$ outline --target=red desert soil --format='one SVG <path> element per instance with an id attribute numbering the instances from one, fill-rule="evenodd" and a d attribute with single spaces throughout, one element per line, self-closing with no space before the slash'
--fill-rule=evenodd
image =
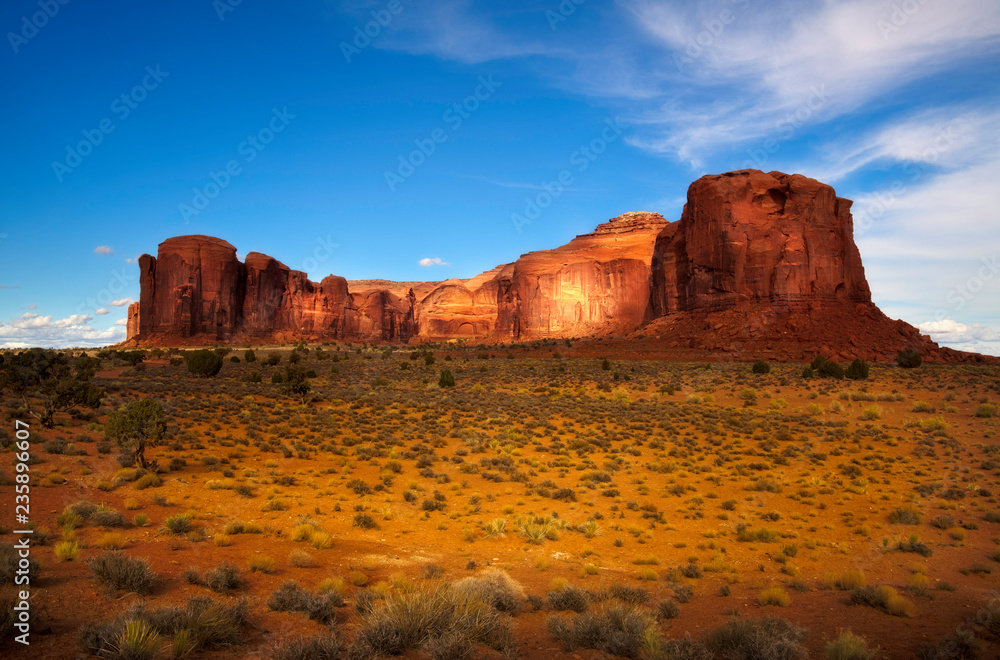
<path id="1" fill-rule="evenodd" d="M 927 366 L 912 370 L 876 365 L 868 381 L 802 379 L 802 365 L 772 365 L 769 375 L 752 374 L 746 363 L 684 364 L 613 359 L 605 370 L 597 358 L 554 356 L 594 352 L 595 341 L 578 348 L 552 341 L 507 350 L 435 347 L 432 365 L 421 351 L 342 345 L 312 346 L 298 364 L 317 372 L 305 404 L 269 381 L 288 364 L 289 349 L 256 349 L 257 362 L 227 363 L 214 379 L 195 378 L 165 356 L 134 369 L 107 359 L 95 382 L 109 391 L 98 415 L 59 416 L 53 430 L 33 426 L 32 519 L 50 537 L 32 555 L 42 564 L 31 604 L 39 617 L 29 650 L 4 639 L 3 657 L 60 658 L 88 657 L 76 639 L 83 623 L 112 619 L 140 597 L 110 594 L 100 587 L 86 564 L 109 534 L 121 534 L 127 555 L 147 558 L 159 579 L 146 599 L 151 605 L 182 604 L 195 595 L 231 602 L 246 596 L 252 614 L 243 644 L 197 651 L 193 658 L 267 657 L 273 645 L 326 629 L 303 614 L 270 612 L 266 600 L 285 581 L 294 580 L 313 591 L 324 578 L 344 578 L 346 606 L 339 609 L 334 627 L 348 644 L 362 622 L 352 605 L 362 588 L 390 597 L 410 588 L 460 579 L 488 566 L 501 568 L 543 601 L 557 578 L 594 592 L 615 582 L 649 590 L 651 608 L 683 586 L 694 590 L 677 617 L 657 623 L 666 638 L 701 637 L 733 616 L 780 616 L 809 631 L 804 643 L 814 659 L 843 628 L 863 636 L 887 658 L 911 658 L 924 643 L 937 643 L 958 627 L 975 630 L 985 658 L 1000 656 L 1000 644 L 975 618 L 997 588 L 1000 525 L 997 418 L 980 416 L 1000 397 L 1000 372 L 995 365 Z M 146 453 L 159 464 L 161 485 L 138 489 L 137 473 L 120 472 L 115 452 L 98 453 L 109 411 L 143 396 L 162 400 L 168 412 L 168 439 Z M 547 630 L 548 617 L 575 615 L 525 605 L 512 619 L 521 658 L 610 658 L 595 650 L 567 651 Z M 58 561 L 53 550 L 64 532 L 56 521 L 67 505 L 83 499 L 149 521 L 113 530 L 87 522 L 72 532 L 82 551 L 75 561 Z M 855 604 L 831 583 L 849 568 L 862 571 L 868 584 L 891 585 L 914 604 L 910 619 Z M 185 569 L 209 570 L 225 560 L 240 568 L 243 584 L 224 596 L 185 581 Z M 297 526 L 307 522 L 333 538 L 329 548 L 293 540 Z M 782 587 L 792 601 L 785 608 L 758 604 L 762 588 Z M 3 543 L 10 544 L 13 488 L 3 479 Z M 177 535 L 165 528 L 167 517 L 189 513 L 195 532 Z M 533 542 L 518 526 L 545 517 L 551 534 Z M 932 550 L 931 557 L 893 549 L 913 533 Z M 921 516 L 917 525 L 890 524 L 889 513 L 910 506 Z M 739 525 L 774 531 L 774 540 L 740 541 Z M 220 548 L 225 527 L 235 522 L 258 525 L 262 533 L 232 533 Z M 250 572 L 250 561 L 263 555 L 275 560 L 275 573 Z M 59 437 L 85 454 L 49 453 L 44 446 Z M 22 417 L 18 401 L 6 400 L 3 429 Z M 289 554 L 297 549 L 311 555 L 312 567 L 294 567 Z M 456 388 L 437 387 L 439 372 L 446 367 L 455 374 Z M 358 514 L 369 513 L 379 528 L 364 530 L 354 524 Z M 487 524 L 505 518 L 505 534 L 488 536 Z M 270 351 L 282 356 L 277 367 L 261 364 Z M 913 588 L 917 574 L 927 576 L 928 589 Z M 426 651 L 410 650 L 403 658 L 428 658 Z M 263 375 L 262 383 L 247 382 L 252 371 Z"/>

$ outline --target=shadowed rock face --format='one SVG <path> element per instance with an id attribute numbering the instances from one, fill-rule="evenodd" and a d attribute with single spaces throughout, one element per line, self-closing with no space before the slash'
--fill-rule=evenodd
<path id="1" fill-rule="evenodd" d="M 832 187 L 803 176 L 747 170 L 700 178 L 691 185 L 681 220 L 670 223 L 657 213 L 626 213 L 558 248 L 530 253 L 470 279 L 420 283 L 371 280 L 352 282 L 331 274 L 318 284 L 267 255 L 251 251 L 241 264 L 232 245 L 218 238 L 185 235 L 161 242 L 157 257 L 140 256 L 141 301 L 130 306 L 127 326 L 129 344 L 343 340 L 399 342 L 458 339 L 495 342 L 572 337 L 624 337 L 640 329 L 666 346 L 702 348 L 714 355 L 766 350 L 776 358 L 798 359 L 818 350 L 837 355 L 883 359 L 910 345 L 951 361 L 964 354 L 942 350 L 908 324 L 886 318 L 873 303 L 853 234 L 851 201 L 837 197 Z"/>

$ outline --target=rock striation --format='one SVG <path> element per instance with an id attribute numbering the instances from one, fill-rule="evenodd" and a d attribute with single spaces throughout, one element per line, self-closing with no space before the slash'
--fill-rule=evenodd
<path id="1" fill-rule="evenodd" d="M 157 255 L 139 257 L 141 299 L 128 308 L 127 332 L 130 345 L 315 341 L 413 342 L 464 339 L 495 343 L 552 338 L 628 338 L 696 352 L 684 356 L 757 354 L 779 359 L 808 358 L 820 351 L 834 356 L 885 360 L 904 347 L 915 347 L 931 359 L 957 360 L 969 355 L 940 348 L 907 323 L 888 319 L 872 302 L 859 252 L 854 242 L 850 200 L 837 197 L 832 187 L 800 175 L 747 170 L 701 177 L 691 185 L 680 221 L 670 222 L 657 213 L 625 213 L 555 249 L 529 253 L 472 278 L 432 282 L 348 281 L 332 274 L 318 283 L 267 255 L 251 251 L 241 263 L 233 245 L 209 236 L 180 236 L 161 242 Z"/>

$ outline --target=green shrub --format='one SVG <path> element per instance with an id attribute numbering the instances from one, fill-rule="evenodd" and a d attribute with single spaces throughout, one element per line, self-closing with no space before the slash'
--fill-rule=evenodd
<path id="1" fill-rule="evenodd" d="M 165 522 L 166 528 L 171 532 L 178 535 L 188 533 L 194 529 L 191 516 L 187 514 L 176 514 L 167 518 Z"/>
<path id="2" fill-rule="evenodd" d="M 840 365 L 819 356 L 815 359 L 811 365 L 817 375 L 824 378 L 844 379 L 845 375 L 845 371 Z"/>
<path id="3" fill-rule="evenodd" d="M 159 635 L 169 635 L 174 636 L 176 657 L 192 652 L 200 648 L 235 644 L 243 642 L 242 628 L 246 625 L 247 609 L 245 600 L 229 606 L 210 599 L 198 597 L 190 599 L 185 607 L 167 606 L 149 609 L 141 602 L 131 606 L 124 615 L 111 621 L 87 623 L 81 628 L 79 637 L 81 645 L 93 654 L 103 657 L 121 658 L 132 657 L 115 654 L 115 642 L 130 621 L 141 621 Z"/>
<path id="4" fill-rule="evenodd" d="M 222 367 L 223 363 L 222 357 L 211 351 L 206 349 L 189 352 L 185 357 L 186 362 L 189 372 L 197 376 L 207 377 L 213 377 L 218 374 Z"/>
<path id="5" fill-rule="evenodd" d="M 996 404 L 988 403 L 980 403 L 975 410 L 975 416 L 979 418 L 992 418 L 996 416 L 998 412 L 998 407 Z"/>
<path id="6" fill-rule="evenodd" d="M 771 369 L 770 365 L 766 362 L 762 360 L 757 360 L 752 366 L 752 373 L 757 374 L 768 374 Z"/>
<path id="7" fill-rule="evenodd" d="M 866 640 L 848 630 L 840 633 L 836 639 L 828 643 L 825 648 L 825 653 L 827 660 L 873 660 L 878 649 L 870 649 Z"/>
<path id="8" fill-rule="evenodd" d="M 846 378 L 853 380 L 866 380 L 869 378 L 870 366 L 866 361 L 859 359 L 855 359 L 848 367 L 845 373 Z"/>
<path id="9" fill-rule="evenodd" d="M 125 622 L 121 630 L 115 637 L 107 657 L 119 660 L 153 660 L 158 654 L 160 639 L 159 635 L 146 621 L 133 619 Z"/>
<path id="10" fill-rule="evenodd" d="M 922 363 L 922 358 L 918 352 L 911 348 L 908 348 L 901 351 L 897 354 L 896 361 L 898 366 L 907 369 L 919 367 Z"/>
<path id="11" fill-rule="evenodd" d="M 451 371 L 447 369 L 440 371 L 439 386 L 442 387 L 455 387 L 455 380 L 453 375 Z"/>

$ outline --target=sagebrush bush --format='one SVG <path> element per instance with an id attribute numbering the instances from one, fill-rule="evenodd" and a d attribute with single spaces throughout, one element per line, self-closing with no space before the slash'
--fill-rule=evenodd
<path id="1" fill-rule="evenodd" d="M 589 594 L 586 590 L 572 585 L 566 585 L 561 588 L 549 592 L 547 596 L 549 605 L 553 610 L 562 611 L 573 611 L 579 613 L 586 611 L 590 602 Z"/>
<path id="2" fill-rule="evenodd" d="M 175 644 L 187 653 L 201 648 L 236 644 L 244 641 L 242 631 L 247 621 L 247 606 L 245 600 L 229 605 L 206 598 L 190 598 L 185 607 L 165 606 L 150 609 L 141 603 L 134 604 L 121 616 L 110 621 L 86 623 L 80 631 L 80 643 L 88 651 L 102 657 L 114 657 L 115 641 L 125 628 L 129 621 L 141 621 L 159 635 L 172 635 L 179 644 Z"/>
<path id="3" fill-rule="evenodd" d="M 329 632 L 310 637 L 300 637 L 283 643 L 273 648 L 271 652 L 272 660 L 336 660 L 344 648 L 343 643 L 335 633 Z"/>
<path id="4" fill-rule="evenodd" d="M 241 584 L 241 578 L 239 569 L 233 564 L 223 561 L 220 564 L 206 572 L 203 579 L 205 585 L 214 591 L 222 593 L 238 589 Z"/>
<path id="5" fill-rule="evenodd" d="M 655 627 L 652 618 L 644 611 L 636 607 L 620 603 L 612 603 L 599 606 L 591 611 L 580 614 L 568 620 L 561 616 L 550 617 L 547 622 L 550 631 L 554 638 L 563 644 L 569 652 L 581 648 L 599 650 L 609 654 L 631 658 L 638 657 L 645 644 L 647 631 Z"/>
<path id="6" fill-rule="evenodd" d="M 512 657 L 516 654 L 516 643 L 509 618 L 484 601 L 459 592 L 448 585 L 442 585 L 435 588 L 388 596 L 381 607 L 374 607 L 361 614 L 362 621 L 351 647 L 350 656 L 355 659 L 387 655 L 399 655 L 409 650 L 423 647 L 435 639 L 447 635 L 455 635 L 471 644 L 480 644 Z"/>
<path id="7" fill-rule="evenodd" d="M 895 524 L 916 525 L 920 524 L 921 520 L 919 512 L 914 507 L 900 507 L 890 513 L 888 517 L 888 522 Z"/>
<path id="8" fill-rule="evenodd" d="M 805 631 L 780 618 L 768 616 L 760 618 L 735 618 L 710 632 L 705 640 L 706 645 L 716 656 L 730 660 L 805 660 L 808 656 L 808 651 L 800 644 L 806 635 Z"/>
<path id="9" fill-rule="evenodd" d="M 911 617 L 915 614 L 913 604 L 902 596 L 894 588 L 884 585 L 868 586 L 856 589 L 851 592 L 851 599 L 853 603 L 879 609 L 895 616 L 906 617 Z"/>
<path id="10" fill-rule="evenodd" d="M 268 608 L 274 611 L 286 611 L 307 613 L 309 618 L 324 624 L 332 622 L 336 615 L 335 607 L 343 606 L 343 601 L 338 592 L 331 591 L 317 594 L 304 589 L 299 583 L 290 580 L 282 584 L 280 588 L 272 592 L 267 602 Z"/>
<path id="11" fill-rule="evenodd" d="M 878 650 L 869 648 L 867 640 L 847 630 L 840 633 L 837 638 L 828 643 L 825 648 L 825 653 L 827 660 L 873 660 Z"/>
<path id="12" fill-rule="evenodd" d="M 157 575 L 152 570 L 147 559 L 139 558 L 133 558 L 120 551 L 107 551 L 102 554 L 92 558 L 87 562 L 98 581 L 107 588 L 117 591 L 144 594 L 149 593 Z"/>
<path id="13" fill-rule="evenodd" d="M 519 611 L 525 598 L 524 588 L 504 571 L 496 568 L 488 568 L 476 576 L 464 578 L 452 584 L 452 588 L 459 593 L 472 597 L 478 598 L 491 605 L 501 612 L 513 614 Z"/>

